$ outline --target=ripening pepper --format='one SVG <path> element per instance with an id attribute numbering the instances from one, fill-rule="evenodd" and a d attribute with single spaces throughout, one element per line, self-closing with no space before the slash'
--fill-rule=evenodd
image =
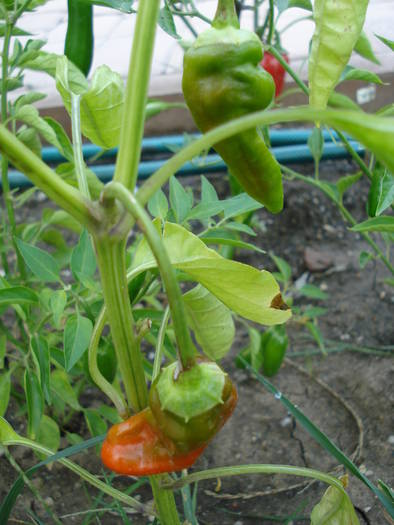
<path id="1" fill-rule="evenodd" d="M 158 377 L 153 383 L 149 393 L 149 406 L 162 433 L 173 442 L 178 451 L 185 452 L 192 450 L 205 444 L 212 439 L 231 415 L 234 410 L 237 400 L 237 392 L 227 374 L 214 362 L 202 361 L 191 368 L 177 373 L 177 363 L 174 363 L 163 369 Z"/>
<path id="2" fill-rule="evenodd" d="M 262 46 L 258 37 L 252 32 L 240 29 L 235 12 L 233 0 L 219 0 L 218 8 L 211 28 L 201 34 L 185 54 L 182 87 L 185 100 L 197 125 L 203 133 L 233 119 L 264 109 L 272 102 L 275 90 L 275 84 L 270 74 L 259 66 L 263 56 Z M 281 170 L 279 165 L 268 149 L 259 131 L 255 128 L 235 135 L 214 145 L 215 149 L 227 164 L 230 172 L 239 182 L 247 193 L 260 202 L 271 212 L 276 213 L 283 208 L 283 194 Z"/>
<path id="3" fill-rule="evenodd" d="M 132 416 L 125 421 L 111 427 L 102 446 L 101 457 L 104 465 L 113 471 L 124 475 L 143 476 L 176 471 L 190 467 L 204 450 L 205 445 L 183 453 L 177 452 L 171 442 L 162 435 L 149 408 Z"/>
<path id="4" fill-rule="evenodd" d="M 261 62 L 261 66 L 271 75 L 274 81 L 275 85 L 275 97 L 277 97 L 283 92 L 285 76 L 286 72 L 284 68 L 274 55 L 266 51 Z M 289 58 L 286 53 L 282 53 L 282 58 L 289 64 Z"/>

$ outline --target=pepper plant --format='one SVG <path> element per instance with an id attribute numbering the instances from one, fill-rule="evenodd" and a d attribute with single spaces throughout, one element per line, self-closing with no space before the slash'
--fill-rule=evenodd
<path id="1" fill-rule="evenodd" d="M 33 44 L 32 54 L 24 53 L 15 67 L 46 70 L 54 79 L 72 122 L 72 144 L 59 124 L 41 119 L 33 110 L 29 98 L 8 106 L 6 92 L 12 65 L 8 63 L 8 47 L 19 15 L 31 2 L 4 7 L 6 37 L 3 52 L 2 124 L 0 134 L 3 169 L 3 192 L 7 216 L 7 238 L 11 239 L 17 262 L 13 269 L 5 251 L 1 251 L 5 272 L 0 293 L 3 305 L 13 307 L 21 335 L 20 343 L 4 325 L 4 332 L 23 359 L 23 381 L 27 404 L 27 437 L 19 436 L 3 417 L 0 421 L 0 443 L 5 447 L 22 444 L 51 459 L 54 449 L 43 444 L 42 424 L 49 421 L 43 403 L 56 405 L 50 389 L 55 377 L 64 384 L 77 372 L 86 349 L 90 377 L 117 408 L 112 426 L 104 439 L 101 456 L 106 467 L 124 475 L 148 475 L 156 507 L 149 510 L 162 524 L 174 525 L 182 523 L 174 500 L 174 490 L 193 481 L 210 477 L 251 473 L 283 473 L 326 481 L 331 487 L 311 515 L 312 523 L 320 523 L 327 512 L 346 523 L 359 523 L 342 481 L 322 472 L 293 466 L 249 465 L 195 473 L 175 482 L 168 473 L 191 466 L 231 415 L 237 402 L 236 386 L 216 362 L 229 349 L 205 349 L 203 341 L 204 326 L 187 318 L 185 304 L 191 309 L 195 298 L 208 305 L 213 301 L 251 321 L 274 327 L 282 325 L 292 316 L 273 274 L 224 258 L 180 224 L 156 218 L 153 222 L 144 207 L 149 201 L 151 210 L 159 207 L 162 186 L 171 179 L 173 196 L 182 194 L 173 176 L 186 161 L 215 145 L 245 189 L 272 211 L 279 212 L 283 197 L 279 167 L 255 128 L 280 122 L 309 121 L 332 126 L 350 134 L 367 146 L 387 169 L 393 170 L 394 119 L 352 111 L 324 109 L 338 75 L 339 64 L 333 64 L 329 91 L 321 90 L 322 71 L 312 62 L 311 107 L 264 111 L 265 100 L 273 97 L 273 85 L 257 68 L 262 55 L 254 35 L 239 29 L 232 0 L 219 0 L 212 28 L 200 36 L 185 58 L 184 96 L 204 134 L 177 153 L 136 190 L 136 186 L 155 33 L 160 7 L 159 0 L 140 0 L 139 5 L 125 93 L 119 76 L 104 65 L 94 72 L 91 83 L 66 56 L 48 56 Z M 62 210 L 62 220 L 81 234 L 70 261 L 76 281 L 70 302 L 64 292 L 71 290 L 60 274 L 61 262 L 33 244 L 45 240 L 39 226 L 18 236 L 7 174 L 8 161 L 22 172 Z M 149 339 L 150 322 L 147 315 L 138 323 L 136 303 L 158 281 L 164 289 L 168 305 L 160 317 L 153 366 L 146 373 L 141 341 Z M 82 155 L 82 134 L 104 149 L 119 145 L 113 181 L 103 186 L 88 169 Z M 61 150 L 68 163 L 54 172 L 22 139 L 16 121 L 26 122 L 25 134 L 45 133 Z M 145 513 L 149 509 L 134 498 L 111 487 L 61 454 L 53 457 L 104 492 Z M 99 370 L 99 348 L 109 340 L 101 335 L 108 324 L 121 381 Z M 238 111 L 228 111 L 228 98 L 216 102 L 224 107 L 222 118 L 209 114 L 215 87 L 224 87 L 230 100 L 236 94 Z M 64 352 L 59 351 L 59 338 L 43 338 L 40 331 L 49 321 L 64 329 Z M 237 214 L 259 208 L 260 204 L 246 194 L 237 200 Z M 353 8 L 357 23 L 348 45 L 349 54 L 362 28 L 363 8 Z M 205 181 L 205 194 L 209 194 L 213 214 L 226 213 L 226 202 L 217 201 Z M 249 96 L 243 99 L 236 83 L 242 82 L 247 92 L 256 85 L 260 94 L 258 108 Z M 388 495 L 363 478 L 364 482 L 375 492 L 390 513 L 394 512 Z M 204 100 L 200 110 L 209 113 L 201 116 L 189 84 L 196 80 Z M 166 337 L 171 340 L 171 364 L 161 367 Z M 184 280 L 200 283 L 183 296 L 178 281 Z M 0 509 L 0 518 L 7 519 L 15 489 Z M 266 375 L 277 372 L 277 364 L 269 357 L 264 364 Z M 38 292 L 34 278 L 51 284 L 53 288 Z M 128 239 L 139 231 L 143 234 L 139 243 L 128 248 Z M 9 386 L 11 373 L 21 370 L 17 359 L 6 373 Z M 93 429 L 97 414 L 87 411 L 86 419 Z M 271 352 L 274 336 L 272 332 L 267 340 L 267 352 Z M 97 263 L 100 285 L 93 279 Z M 181 216 L 183 207 L 174 205 L 174 212 Z M 225 65 L 218 69 L 215 52 Z M 230 151 L 240 141 L 241 153 Z M 68 42 L 66 54 L 73 56 Z M 190 335 L 192 329 L 199 349 Z"/>

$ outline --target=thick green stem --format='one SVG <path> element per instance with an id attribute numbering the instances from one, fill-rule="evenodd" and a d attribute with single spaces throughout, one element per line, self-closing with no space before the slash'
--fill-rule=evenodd
<path id="1" fill-rule="evenodd" d="M 159 12 L 160 0 L 146 0 L 139 3 L 139 8 L 134 36 L 127 83 L 122 126 L 120 136 L 119 148 L 114 176 L 114 180 L 123 183 L 128 189 L 133 190 L 136 183 L 144 125 L 145 111 L 150 75 L 150 66 L 152 58 L 156 28 L 156 22 Z"/>
<path id="2" fill-rule="evenodd" d="M 161 237 L 152 223 L 148 215 L 144 209 L 138 202 L 132 193 L 130 192 L 120 183 L 112 182 L 105 187 L 102 195 L 103 199 L 109 199 L 114 198 L 118 199 L 137 222 L 144 233 L 146 239 L 157 261 L 161 276 L 164 283 L 173 321 L 178 350 L 178 357 L 181 364 L 184 369 L 188 368 L 194 364 L 195 360 L 195 354 L 190 334 L 187 326 L 186 315 L 182 295 L 169 257 Z"/>
<path id="3" fill-rule="evenodd" d="M 99 388 L 108 396 L 115 406 L 120 416 L 125 419 L 129 414 L 128 408 L 123 397 L 105 378 L 101 373 L 98 367 L 97 360 L 97 353 L 102 332 L 106 323 L 106 311 L 103 307 L 96 321 L 94 329 L 92 334 L 88 352 L 88 363 L 90 375 Z"/>
<path id="4" fill-rule="evenodd" d="M 84 197 L 90 200 L 90 193 L 86 176 L 84 158 L 83 160 L 82 145 L 81 127 L 80 116 L 80 96 L 73 93 L 71 95 L 71 110 L 72 132 L 73 143 L 74 161 L 74 165 L 79 189 Z"/>
<path id="5" fill-rule="evenodd" d="M 172 492 L 165 490 L 160 486 L 160 482 L 165 476 L 151 476 L 149 479 L 151 485 L 156 507 L 160 518 L 160 525 L 181 525 L 178 513 L 176 507 L 174 497 Z"/>
<path id="6" fill-rule="evenodd" d="M 101 218 L 95 205 L 83 197 L 80 191 L 65 182 L 37 156 L 9 131 L 2 125 L 0 125 L 0 150 L 9 158 L 16 168 L 23 172 L 33 183 L 36 186 L 47 194 L 49 198 L 65 210 L 83 225 L 90 229 L 98 226 L 100 222 Z"/>
<path id="7" fill-rule="evenodd" d="M 143 410 L 147 406 L 148 398 L 141 352 L 136 335 L 129 297 L 126 275 L 125 254 L 125 240 L 113 239 L 106 235 L 101 238 L 94 237 L 98 265 L 100 272 L 105 304 L 107 308 L 107 317 L 111 330 L 112 338 L 117 355 L 120 370 L 129 406 L 136 412 Z"/>
<path id="8" fill-rule="evenodd" d="M 234 0 L 218 0 L 218 4 L 216 13 L 214 18 L 212 22 L 212 27 L 219 29 L 231 26 L 238 29 L 240 27 L 238 18 L 236 12 L 235 7 Z"/>
<path id="9" fill-rule="evenodd" d="M 267 39 L 267 45 L 271 45 L 274 32 L 274 2 L 273 0 L 269 0 L 269 31 Z"/>

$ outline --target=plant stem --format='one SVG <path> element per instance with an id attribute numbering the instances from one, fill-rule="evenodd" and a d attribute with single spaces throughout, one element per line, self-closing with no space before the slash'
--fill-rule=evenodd
<path id="1" fill-rule="evenodd" d="M 135 333 L 135 329 L 128 292 L 126 275 L 125 250 L 126 240 L 114 238 L 107 235 L 100 238 L 94 237 L 97 256 L 97 261 L 100 272 L 105 304 L 107 308 L 107 316 L 111 331 L 112 337 L 118 360 L 128 404 L 136 412 L 143 410 L 147 405 L 148 397 L 141 353 Z"/>
<path id="2" fill-rule="evenodd" d="M 147 213 L 132 194 L 120 183 L 112 182 L 105 187 L 102 194 L 103 198 L 116 198 L 121 201 L 126 210 L 132 215 L 139 225 L 142 230 L 149 245 L 157 261 L 161 276 L 164 283 L 173 321 L 177 343 L 178 353 L 178 358 L 183 369 L 187 369 L 195 363 L 195 354 L 190 334 L 187 326 L 186 315 L 182 295 L 169 257 L 161 237 L 152 223 Z"/>
<path id="3" fill-rule="evenodd" d="M 166 331 L 169 319 L 170 311 L 169 307 L 167 307 L 164 312 L 163 317 L 158 334 L 157 338 L 153 368 L 152 375 L 152 383 L 160 372 L 164 341 Z"/>
<path id="4" fill-rule="evenodd" d="M 123 117 L 114 180 L 123 183 L 128 189 L 133 190 L 136 182 L 141 149 L 141 143 L 143 134 L 145 111 L 150 74 L 150 66 L 152 59 L 156 28 L 156 22 L 159 12 L 160 0 L 146 0 L 139 3 L 137 19 L 133 41 L 126 91 Z"/>
<path id="5" fill-rule="evenodd" d="M 212 27 L 219 29 L 231 26 L 238 29 L 240 26 L 238 18 L 236 12 L 235 7 L 234 0 L 218 0 L 218 4 L 217 8 L 216 13 L 212 22 Z"/>
<path id="6" fill-rule="evenodd" d="M 271 45 L 274 32 L 274 2 L 273 0 L 269 0 L 269 31 L 267 39 L 267 45 Z"/>
<path id="7" fill-rule="evenodd" d="M 357 222 L 348 210 L 344 206 L 341 202 L 335 199 L 333 195 L 322 186 L 320 182 L 305 176 L 285 166 L 281 165 L 282 170 L 288 173 L 293 177 L 303 181 L 318 188 L 331 200 L 334 202 L 339 209 L 346 220 L 353 226 L 357 224 Z M 394 275 L 394 268 L 388 259 L 373 240 L 367 232 L 359 232 L 366 242 L 370 245 L 377 255 L 382 261 L 390 271 Z"/>
<path id="8" fill-rule="evenodd" d="M 342 484 L 338 479 L 317 470 L 313 469 L 298 467 L 287 465 L 257 464 L 244 465 L 214 468 L 190 474 L 174 482 L 167 482 L 163 484 L 165 488 L 178 489 L 187 484 L 213 478 L 219 478 L 238 475 L 263 474 L 274 474 L 272 473 L 292 475 L 316 479 L 335 487 L 343 493 L 346 494 Z"/>
<path id="9" fill-rule="evenodd" d="M 65 182 L 38 157 L 7 129 L 4 125 L 0 125 L 0 150 L 9 158 L 16 168 L 23 172 L 33 183 L 36 186 L 47 194 L 49 198 L 73 216 L 80 224 L 84 225 L 89 229 L 96 227 L 100 224 L 102 218 L 98 214 L 98 210 L 93 203 L 85 199 L 79 191 Z"/>
<path id="10" fill-rule="evenodd" d="M 90 194 L 85 171 L 85 165 L 83 157 L 82 148 L 81 123 L 80 120 L 80 96 L 73 93 L 71 93 L 71 112 L 72 130 L 74 165 L 79 189 L 82 195 L 88 199 L 90 199 Z"/>
<path id="11" fill-rule="evenodd" d="M 120 416 L 125 419 L 129 414 L 128 408 L 123 397 L 105 378 L 100 371 L 97 364 L 97 354 L 100 338 L 106 322 L 106 310 L 102 309 L 96 321 L 89 346 L 88 355 L 88 363 L 90 375 L 99 388 L 108 396 L 115 406 Z"/>
<path id="12" fill-rule="evenodd" d="M 165 476 L 150 476 L 149 478 L 151 485 L 154 498 L 158 513 L 160 517 L 160 525 L 181 525 L 178 513 L 176 507 L 174 498 L 173 493 L 167 490 L 163 490 L 160 482 Z"/>

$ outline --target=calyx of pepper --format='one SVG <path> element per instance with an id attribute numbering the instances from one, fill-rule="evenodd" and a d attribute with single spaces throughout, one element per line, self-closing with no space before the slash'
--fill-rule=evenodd
<path id="1" fill-rule="evenodd" d="M 178 362 L 175 362 L 163 369 L 156 383 L 156 387 L 160 402 L 161 408 L 171 413 L 180 418 L 187 423 L 191 419 L 207 412 L 216 406 L 223 403 L 223 391 L 225 384 L 227 374 L 214 362 L 201 362 L 186 370 L 177 373 Z"/>

